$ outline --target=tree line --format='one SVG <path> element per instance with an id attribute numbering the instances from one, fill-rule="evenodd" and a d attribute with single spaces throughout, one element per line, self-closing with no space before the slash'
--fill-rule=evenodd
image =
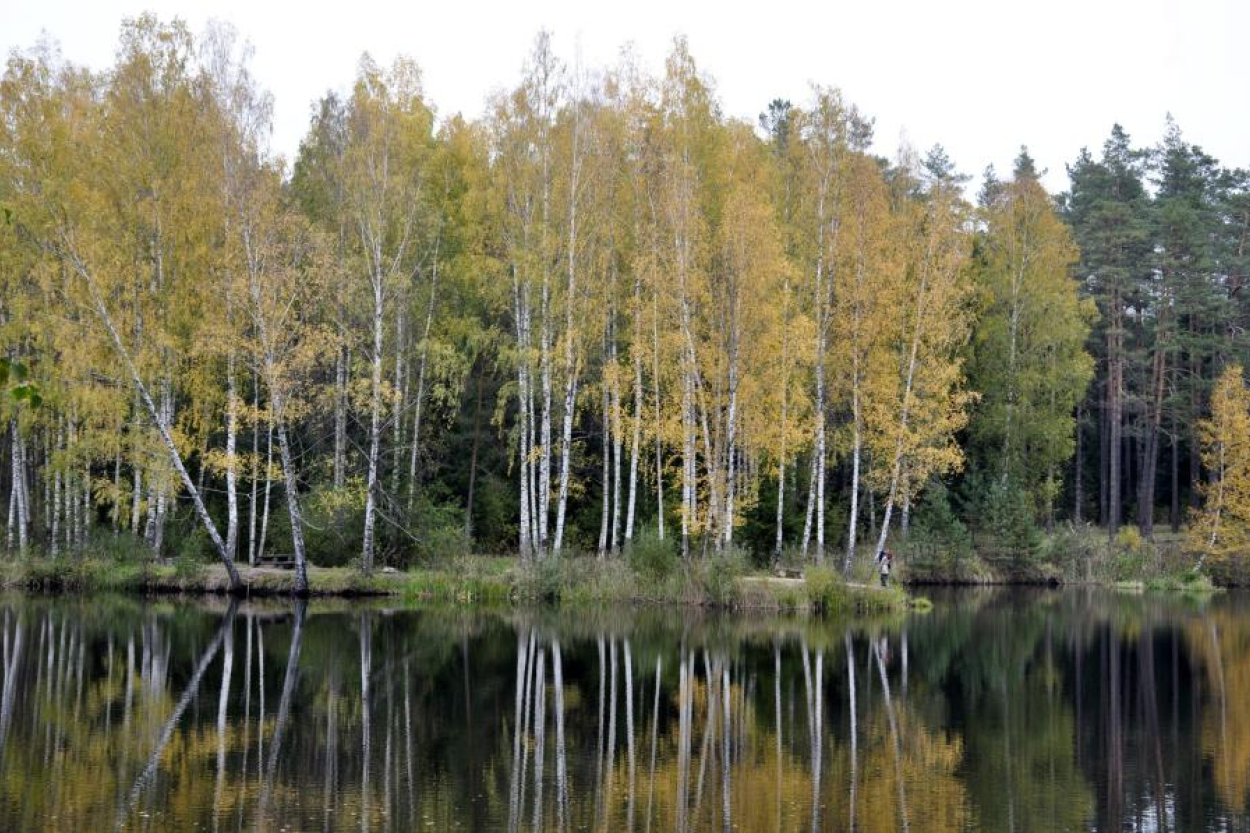
<path id="1" fill-rule="evenodd" d="M 115 64 L 97 73 L 64 61 L 51 44 L 11 55 L 0 88 L 0 328 L 6 359 L 31 373 L 26 399 L 4 400 L 8 548 L 61 554 L 140 537 L 158 554 L 211 550 L 237 582 L 234 565 L 290 546 L 305 588 L 305 563 L 403 564 L 460 550 L 515 552 L 530 560 L 575 551 L 619 554 L 643 534 L 674 542 L 685 557 L 747 548 L 761 558 L 827 559 L 848 573 L 860 547 L 879 548 L 917 523 L 973 527 L 1004 540 L 1060 519 L 1097 519 L 1114 532 L 1132 510 L 1148 535 L 1161 498 L 1178 526 L 1207 476 L 1198 429 L 1217 373 L 1244 350 L 1250 190 L 1245 172 L 1226 170 L 1170 127 L 1161 147 L 1139 151 L 1117 126 L 1098 159 L 1084 150 L 1070 168 L 1071 191 L 1052 198 L 1023 148 L 1008 180 L 989 172 L 976 200 L 943 148 L 875 155 L 871 120 L 833 87 L 813 86 L 801 104 L 775 99 L 755 124 L 728 116 L 683 39 L 676 39 L 661 74 L 649 75 L 627 50 L 616 65 L 592 70 L 560 61 L 546 32 L 538 35 L 516 85 L 492 97 L 480 119 L 437 115 L 409 58 L 384 67 L 365 54 L 350 88 L 318 100 L 292 165 L 268 146 L 272 102 L 249 73 L 250 48 L 225 24 L 194 36 L 184 24 L 143 16 L 123 23 Z"/>

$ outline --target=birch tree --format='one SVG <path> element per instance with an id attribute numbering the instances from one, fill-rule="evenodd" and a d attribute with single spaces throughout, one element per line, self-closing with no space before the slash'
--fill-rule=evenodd
<path id="1" fill-rule="evenodd" d="M 400 58 L 385 72 L 367 55 L 363 56 L 348 107 L 346 147 L 344 151 L 342 177 L 346 203 L 359 255 L 358 265 L 371 301 L 371 321 L 368 348 L 370 372 L 368 449 L 361 567 L 366 574 L 374 568 L 375 530 L 379 507 L 379 472 L 384 421 L 393 404 L 394 388 L 383 379 L 385 323 L 389 304 L 421 254 L 421 238 L 427 219 L 424 200 L 425 168 L 430 152 L 433 116 L 423 98 L 419 69 L 410 59 Z"/>

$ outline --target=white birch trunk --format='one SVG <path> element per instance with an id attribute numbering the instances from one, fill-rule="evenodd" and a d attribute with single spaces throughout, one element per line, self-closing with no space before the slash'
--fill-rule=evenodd
<path id="1" fill-rule="evenodd" d="M 613 489 L 612 518 L 610 542 L 610 550 L 614 555 L 620 551 L 621 510 L 621 483 L 623 440 L 621 401 L 615 331 L 615 321 L 611 328 L 612 339 L 611 348 L 612 373 L 611 396 L 611 405 L 613 448 Z"/>
<path id="2" fill-rule="evenodd" d="M 689 540 L 691 528 L 694 521 L 694 484 L 693 479 L 694 456 L 693 429 L 691 425 L 691 388 L 688 370 L 683 375 L 682 419 L 683 423 L 682 478 L 681 547 L 682 557 L 689 558 Z"/>
<path id="3" fill-rule="evenodd" d="M 132 438 L 131 447 L 133 474 L 131 514 L 129 528 L 132 533 L 137 535 L 142 512 L 143 476 L 143 470 L 139 460 L 136 446 L 138 442 L 139 427 L 138 423 L 141 404 L 139 395 L 136 390 L 133 407 L 133 419 L 131 433 Z"/>
<path id="4" fill-rule="evenodd" d="M 737 389 L 738 385 L 737 372 L 737 356 L 735 348 L 731 355 L 729 370 L 729 398 L 726 421 L 726 484 L 723 526 L 723 547 L 726 551 L 732 546 L 735 512 L 736 467 Z"/>
<path id="5" fill-rule="evenodd" d="M 257 557 L 257 541 L 256 537 L 257 525 L 258 472 L 259 458 L 259 380 L 254 375 L 254 411 L 252 421 L 251 470 L 251 482 L 249 511 L 248 552 L 248 564 L 255 567 Z"/>
<path id="6" fill-rule="evenodd" d="M 853 359 L 855 364 L 852 394 L 852 472 L 849 521 L 847 535 L 847 542 L 843 568 L 844 576 L 849 578 L 855 554 L 858 522 L 860 473 L 862 450 L 862 426 L 861 407 L 858 374 L 858 356 Z"/>
<path id="7" fill-rule="evenodd" d="M 520 283 L 514 265 L 513 270 L 514 316 L 516 321 L 518 348 L 517 371 L 518 386 L 517 390 L 518 406 L 517 438 L 519 466 L 520 556 L 524 561 L 533 558 L 533 542 L 531 534 L 531 527 L 529 429 L 528 355 L 525 290 Z"/>
<path id="8" fill-rule="evenodd" d="M 780 448 L 778 458 L 778 484 L 775 539 L 773 560 L 775 565 L 780 562 L 784 541 L 784 516 L 789 408 L 789 308 L 790 286 L 788 276 L 783 287 L 782 375 Z"/>
<path id="9" fill-rule="evenodd" d="M 308 595 L 309 589 L 305 543 L 304 538 L 302 513 L 298 493 L 298 485 L 294 470 L 294 465 L 283 417 L 280 412 L 277 418 L 277 429 L 292 535 L 292 542 L 296 567 L 295 594 L 300 595 Z"/>
<path id="10" fill-rule="evenodd" d="M 577 263 L 576 258 L 578 207 L 578 186 L 580 170 L 579 144 L 580 112 L 576 95 L 573 104 L 572 157 L 570 176 L 570 194 L 566 248 L 565 337 L 564 363 L 565 387 L 562 414 L 560 460 L 560 481 L 556 512 L 556 526 L 552 550 L 558 555 L 562 547 L 569 489 L 571 454 L 571 436 L 578 383 L 578 369 L 575 332 L 575 319 L 577 284 Z"/>
<path id="11" fill-rule="evenodd" d="M 607 381 L 605 377 L 601 382 L 602 451 L 601 468 L 602 497 L 601 506 L 601 521 L 597 552 L 600 559 L 605 557 L 608 549 L 610 516 L 610 495 L 611 491 L 610 472 L 611 448 L 610 395 Z"/>
<path id="12" fill-rule="evenodd" d="M 817 460 L 813 451 L 809 467 L 810 474 L 808 488 L 808 498 L 806 506 L 803 532 L 800 552 L 801 558 L 806 559 L 809 551 L 815 504 L 814 493 L 816 486 Z"/>
<path id="13" fill-rule="evenodd" d="M 407 302 L 402 296 L 396 305 L 395 360 L 395 390 L 397 398 L 394 404 L 393 435 L 391 486 L 391 494 L 397 497 L 400 492 L 400 481 L 402 466 L 404 416 L 409 386 L 409 374 L 406 364 L 407 342 L 405 306 Z"/>
<path id="14" fill-rule="evenodd" d="M 350 355 L 343 346 L 338 346 L 336 352 L 334 403 L 334 444 L 333 467 L 333 485 L 336 490 L 343 487 L 345 480 L 345 469 L 348 385 Z"/>
<path id="15" fill-rule="evenodd" d="M 230 349 L 227 358 L 226 426 L 226 481 L 227 513 L 226 550 L 229 557 L 233 560 L 237 552 L 238 530 L 237 465 L 236 456 L 237 444 L 238 406 L 235 375 L 235 350 Z"/>
<path id="16" fill-rule="evenodd" d="M 263 501 L 261 527 L 256 549 L 256 562 L 260 561 L 264 554 L 267 538 L 272 481 L 273 417 L 271 404 L 266 434 L 265 486 L 263 492 Z"/>
<path id="17" fill-rule="evenodd" d="M 60 530 L 62 478 L 60 467 L 51 461 L 54 452 L 58 450 L 51 443 L 55 441 L 59 443 L 60 433 L 59 424 L 54 440 L 50 440 L 48 453 L 49 463 L 53 466 L 52 489 L 52 498 L 50 510 L 50 518 L 49 553 L 52 559 L 56 559 L 59 555 L 60 541 Z"/>
<path id="18" fill-rule="evenodd" d="M 369 574 L 373 568 L 375 544 L 376 499 L 381 428 L 384 294 L 383 287 L 383 277 L 380 271 L 375 269 L 372 280 L 374 305 L 372 330 L 373 341 L 370 416 L 370 434 L 366 486 L 366 496 L 361 565 L 362 572 Z"/>
<path id="19" fill-rule="evenodd" d="M 640 320 L 641 312 L 641 290 L 640 278 L 636 277 L 634 287 L 634 313 L 633 332 L 634 336 L 631 349 L 634 376 L 632 432 L 630 450 L 628 493 L 624 537 L 627 548 L 632 539 L 636 512 L 639 460 L 640 454 L 643 395 L 643 385 Z"/>
<path id="20" fill-rule="evenodd" d="M 652 316 L 653 331 L 652 368 L 655 421 L 655 481 L 657 496 L 657 523 L 659 540 L 665 540 L 665 512 L 663 491 L 664 481 L 664 471 L 662 449 L 661 392 L 661 379 L 659 371 L 658 306 L 658 293 L 653 293 Z"/>
<path id="21" fill-rule="evenodd" d="M 540 555 L 545 555 L 548 550 L 548 539 L 551 491 L 551 416 L 552 392 L 550 301 L 550 276 L 545 268 L 542 291 L 540 313 L 540 352 L 541 416 L 539 442 L 537 501 L 538 514 L 537 543 Z"/>

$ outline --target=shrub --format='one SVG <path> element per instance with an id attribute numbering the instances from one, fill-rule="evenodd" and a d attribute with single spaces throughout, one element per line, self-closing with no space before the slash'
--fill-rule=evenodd
<path id="1" fill-rule="evenodd" d="M 738 591 L 737 580 L 747 572 L 749 563 L 746 553 L 735 547 L 724 552 L 714 553 L 703 559 L 692 559 L 687 568 L 687 584 L 698 601 L 709 604 L 728 606 L 736 602 Z"/>
<path id="2" fill-rule="evenodd" d="M 547 602 L 556 602 L 561 599 L 565 586 L 565 557 L 552 554 L 544 557 L 523 563 L 518 570 L 516 587 L 518 595 L 525 599 Z"/>
<path id="3" fill-rule="evenodd" d="M 115 534 L 99 534 L 91 537 L 83 553 L 84 560 L 97 560 L 113 562 L 119 564 L 152 562 L 153 556 L 152 550 L 143 538 L 128 531 L 120 531 Z"/>
<path id="4" fill-rule="evenodd" d="M 1035 510 L 1029 494 L 1023 489 L 978 472 L 966 479 L 963 490 L 966 496 L 965 517 L 976 519 L 977 551 L 995 566 L 1021 578 L 1036 577 L 1038 556 L 1044 538 L 1035 521 Z"/>
<path id="5" fill-rule="evenodd" d="M 177 548 L 173 558 L 175 564 L 181 562 L 201 564 L 216 560 L 217 556 L 210 544 L 207 533 L 202 527 L 197 527 L 185 535 L 178 541 Z"/>
<path id="6" fill-rule="evenodd" d="M 349 566 L 353 557 L 357 556 L 363 534 L 365 494 L 363 480 L 354 478 L 341 487 L 326 486 L 311 490 L 304 499 L 302 507 L 305 525 L 306 554 L 309 561 L 320 566 Z M 287 514 L 279 504 L 271 504 L 270 515 L 269 540 L 280 540 Z M 289 536 L 289 525 L 284 528 Z"/>
<path id="7" fill-rule="evenodd" d="M 678 556 L 675 542 L 671 537 L 662 540 L 654 530 L 645 529 L 632 539 L 627 555 L 629 565 L 635 574 L 646 581 L 659 584 L 666 580 L 675 570 L 678 564 Z"/>
<path id="8" fill-rule="evenodd" d="M 198 582 L 202 578 L 204 571 L 204 564 L 202 556 L 194 552 L 181 553 L 173 559 L 174 574 L 183 584 L 192 584 Z"/>
<path id="9" fill-rule="evenodd" d="M 832 612 L 843 608 L 847 604 L 848 598 L 847 588 L 840 573 L 825 566 L 812 566 L 805 572 L 805 589 L 808 602 L 813 609 L 825 612 Z"/>
<path id="10" fill-rule="evenodd" d="M 978 579 L 984 570 L 973 554 L 971 534 L 951 508 L 948 489 L 939 481 L 934 481 L 926 489 L 914 511 L 909 536 L 899 545 L 907 581 L 929 582 L 969 581 Z"/>
<path id="11" fill-rule="evenodd" d="M 1120 529 L 1115 538 L 1116 547 L 1123 552 L 1130 554 L 1142 554 L 1144 547 L 1144 541 L 1137 527 L 1133 526 L 1125 526 Z"/>

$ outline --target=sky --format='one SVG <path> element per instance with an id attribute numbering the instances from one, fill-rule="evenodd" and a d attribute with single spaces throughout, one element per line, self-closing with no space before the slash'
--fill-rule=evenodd
<path id="1" fill-rule="evenodd" d="M 65 60 L 102 70 L 113 61 L 121 19 L 148 10 L 164 18 L 180 17 L 199 32 L 210 19 L 229 21 L 254 47 L 253 74 L 275 98 L 273 149 L 292 158 L 308 125 L 312 103 L 330 89 L 348 90 L 362 51 L 386 65 L 400 53 L 414 58 L 423 70 L 425 89 L 439 115 L 479 116 L 490 93 L 515 85 L 536 32 L 549 29 L 558 53 L 589 68 L 611 65 L 628 42 L 649 71 L 659 75 L 675 34 L 686 35 L 698 66 L 713 78 L 726 115 L 754 120 L 769 101 L 780 96 L 802 105 L 814 84 L 835 86 L 876 122 L 874 152 L 893 157 L 904 141 L 921 151 L 940 141 L 963 172 L 979 176 L 988 163 L 1007 174 L 1021 144 L 1027 144 L 1052 192 L 1067 188 L 1066 166 L 1084 145 L 1096 151 L 1118 121 L 1140 146 L 1158 142 L 1170 112 L 1187 137 L 1228 166 L 1250 167 L 1250 74 L 1244 61 L 1246 32 L 1250 32 L 1250 3 L 1243 0 L 1055 0 L 1031 5 L 1005 0 L 763 2 L 741 7 L 731 2 L 524 0 L 497 3 L 439 0 L 280 3 L 263 0 L 136 0 L 6 0 L 0 10 L 0 49 L 29 48 L 45 35 L 59 43 Z"/>

